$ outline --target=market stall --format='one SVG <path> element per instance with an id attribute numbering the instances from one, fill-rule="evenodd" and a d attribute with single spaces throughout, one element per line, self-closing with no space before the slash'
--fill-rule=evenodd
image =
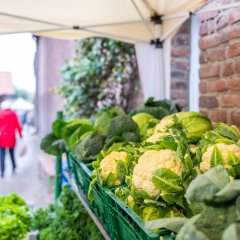
<path id="1" fill-rule="evenodd" d="M 139 109 L 127 114 L 120 109 L 104 109 L 94 116 L 94 120 L 83 119 L 65 120 L 60 113 L 58 118 L 53 124 L 52 132 L 43 139 L 41 147 L 44 151 L 57 157 L 56 198 L 59 198 L 61 181 L 61 155 L 67 154 L 69 169 L 66 174 L 79 198 L 106 239 L 188 239 L 195 235 L 197 239 L 228 239 L 231 235 L 238 239 L 239 197 L 239 179 L 240 149 L 239 145 L 240 133 L 236 126 L 231 126 L 221 123 L 213 127 L 211 120 L 200 113 L 182 112 L 169 101 L 155 101 L 151 98 Z M 17 4 L 12 0 L 2 3 L 1 18 L 13 24 L 0 26 L 0 33 L 12 33 L 29 31 L 39 35 L 69 39 L 83 37 L 104 36 L 136 44 L 139 65 L 146 98 L 152 96 L 162 99 L 169 98 L 170 81 L 169 74 L 169 62 L 170 54 L 169 41 L 180 25 L 203 5 L 204 1 L 173 1 L 173 6 L 163 1 L 113 1 L 63 2 L 42 2 L 38 6 L 28 0 L 17 8 L 13 7 Z M 214 6 L 200 12 L 237 6 L 237 3 L 223 6 Z M 220 216 L 216 225 L 212 222 L 213 216 Z M 223 216 L 227 216 L 226 222 Z"/>

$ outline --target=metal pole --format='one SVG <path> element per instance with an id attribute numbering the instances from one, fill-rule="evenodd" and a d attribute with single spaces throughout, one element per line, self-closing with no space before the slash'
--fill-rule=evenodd
<path id="1" fill-rule="evenodd" d="M 55 201 L 57 200 L 60 195 L 62 187 L 62 155 L 60 155 L 56 157 L 55 172 Z M 58 120 L 59 119 L 63 119 L 63 112 L 57 112 L 56 116 Z"/>

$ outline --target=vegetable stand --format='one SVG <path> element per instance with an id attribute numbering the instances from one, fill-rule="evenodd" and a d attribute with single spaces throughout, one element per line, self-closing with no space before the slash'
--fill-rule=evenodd
<path id="1" fill-rule="evenodd" d="M 69 121 L 56 120 L 53 124 L 53 133 L 47 135 L 42 141 L 41 148 L 50 154 L 67 153 L 69 169 L 66 174 L 74 189 L 106 239 L 119 240 L 156 240 L 163 239 L 168 240 L 177 238 L 174 233 L 178 233 L 177 239 L 192 239 L 187 237 L 190 233 L 187 228 L 182 227 L 189 221 L 190 226 L 196 220 L 197 227 L 194 231 L 211 228 L 214 236 L 215 231 L 219 229 L 212 225 L 208 226 L 209 222 L 207 217 L 202 209 L 202 203 L 209 204 L 215 204 L 219 201 L 229 202 L 233 200 L 240 204 L 236 197 L 240 195 L 239 188 L 239 180 L 232 185 L 230 178 L 240 179 L 240 133 L 236 126 L 229 126 L 224 123 L 217 123 L 213 128 L 210 119 L 200 113 L 190 112 L 176 112 L 168 115 L 161 119 L 154 118 L 144 113 L 138 113 L 134 115 L 112 115 L 109 109 L 101 110 L 92 122 L 86 119 L 76 119 Z M 223 181 L 224 177 L 219 177 L 220 183 L 215 184 L 215 180 L 209 183 L 200 179 L 209 179 L 208 175 L 217 180 L 219 165 L 222 165 L 222 171 L 227 181 Z M 228 192 L 234 191 L 234 199 L 218 197 L 217 192 L 226 188 Z M 205 184 L 214 190 L 210 196 L 208 190 L 206 197 L 201 194 L 204 188 L 201 184 L 195 184 L 195 180 Z M 235 215 L 240 217 L 233 207 L 234 218 L 230 218 L 229 223 L 222 228 L 221 235 L 230 224 L 235 222 Z M 103 131 L 104 135 L 98 134 L 106 122 L 106 118 L 110 118 L 107 130 Z M 222 212 L 222 205 L 212 208 L 213 212 Z M 202 217 L 199 221 L 195 218 L 200 212 Z M 110 114 L 106 117 L 100 118 L 106 111 Z M 199 228 L 200 224 L 204 228 Z M 195 195 L 199 197 L 191 197 Z"/>

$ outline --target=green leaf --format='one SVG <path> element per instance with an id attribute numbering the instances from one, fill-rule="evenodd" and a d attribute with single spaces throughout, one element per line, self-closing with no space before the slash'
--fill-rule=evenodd
<path id="1" fill-rule="evenodd" d="M 65 121 L 58 119 L 54 121 L 52 125 L 52 131 L 55 136 L 55 137 L 60 138 L 62 137 L 62 129 L 66 123 Z"/>
<path id="2" fill-rule="evenodd" d="M 234 174 L 235 178 L 240 178 L 240 163 L 237 164 L 232 166 L 233 170 L 234 170 Z"/>
<path id="3" fill-rule="evenodd" d="M 163 140 L 160 140 L 159 145 L 163 147 L 165 149 L 170 149 L 174 151 L 176 151 L 178 146 L 177 143 L 168 141 L 169 140 L 165 140 L 163 137 Z"/>
<path id="4" fill-rule="evenodd" d="M 189 153 L 186 153 L 184 157 L 182 175 L 183 179 L 186 180 L 192 173 L 193 167 L 193 163 L 191 157 Z"/>
<path id="5" fill-rule="evenodd" d="M 198 229 L 196 227 L 194 223 L 202 216 L 199 214 L 189 219 L 189 221 L 188 222 L 184 224 L 182 228 L 180 230 L 176 238 L 176 240 L 188 240 L 186 239 L 193 240 L 209 240 L 211 239 Z"/>
<path id="6" fill-rule="evenodd" d="M 177 233 L 181 228 L 188 220 L 187 218 L 179 217 L 175 217 L 173 218 L 167 218 L 154 220 L 150 221 L 146 221 L 145 223 L 145 227 L 151 230 L 160 229 L 165 228 Z"/>
<path id="7" fill-rule="evenodd" d="M 222 136 L 227 138 L 236 142 L 239 140 L 240 136 L 239 129 L 238 131 L 237 127 L 233 126 L 228 126 L 227 124 L 223 123 L 219 123 L 215 125 L 217 126 L 216 127 L 214 131 L 221 135 Z"/>
<path id="8" fill-rule="evenodd" d="M 121 163 L 121 161 L 116 161 L 117 163 L 117 168 L 116 172 L 117 174 L 117 178 L 122 182 L 125 180 L 126 170 L 124 163 Z"/>
<path id="9" fill-rule="evenodd" d="M 148 221 L 157 219 L 162 218 L 167 214 L 168 210 L 168 208 L 164 207 L 156 207 L 146 206 L 148 207 L 144 207 L 142 212 L 141 216 L 144 221 Z"/>
<path id="10" fill-rule="evenodd" d="M 161 168 L 155 171 L 153 176 L 152 179 L 153 184 L 159 189 L 165 192 L 169 193 L 183 191 L 183 187 L 181 185 L 181 180 L 182 180 L 177 174 L 170 170 L 166 168 Z"/>
<path id="11" fill-rule="evenodd" d="M 212 168 L 203 174 L 199 174 L 190 184 L 186 192 L 185 196 L 188 201 L 192 203 L 197 202 L 202 202 L 206 199 L 211 199 L 216 193 L 222 189 L 229 183 L 230 179 L 227 171 L 223 166 L 219 165 L 219 166 Z"/>
<path id="12" fill-rule="evenodd" d="M 235 165 L 240 163 L 240 158 L 235 154 L 231 151 L 228 151 L 227 154 L 227 161 L 229 165 Z"/>
<path id="13" fill-rule="evenodd" d="M 115 180 L 117 180 L 118 179 L 116 174 L 114 173 L 110 172 L 104 180 L 103 178 L 103 185 L 104 185 L 108 187 L 112 187 L 114 184 Z"/>
<path id="14" fill-rule="evenodd" d="M 85 133 L 89 133 L 89 134 L 93 132 L 94 131 L 94 127 L 90 125 L 83 125 L 81 126 L 75 131 L 74 132 L 70 137 L 69 140 L 69 146 L 71 150 L 78 142 L 78 141 L 82 139 L 82 137 Z"/>
<path id="15" fill-rule="evenodd" d="M 240 195 L 240 180 L 236 180 L 234 181 L 229 183 L 222 189 L 214 195 L 213 199 L 210 200 L 213 201 L 217 203 L 223 203 L 228 202 L 234 199 L 238 196 Z"/>
<path id="16" fill-rule="evenodd" d="M 220 151 L 217 146 L 214 146 L 213 149 L 210 160 L 210 166 L 213 167 L 217 166 L 218 165 L 223 165 L 223 159 Z"/>
<path id="17" fill-rule="evenodd" d="M 233 223 L 231 224 L 225 229 L 223 233 L 222 238 L 221 240 L 239 240 L 240 232 L 240 223 Z"/>

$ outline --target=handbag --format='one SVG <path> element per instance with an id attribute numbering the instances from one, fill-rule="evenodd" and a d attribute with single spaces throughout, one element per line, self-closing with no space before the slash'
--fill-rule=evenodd
<path id="1" fill-rule="evenodd" d="M 22 157 L 24 157 L 26 155 L 27 151 L 27 146 L 25 145 L 23 145 L 20 150 L 19 152 L 19 156 Z"/>

